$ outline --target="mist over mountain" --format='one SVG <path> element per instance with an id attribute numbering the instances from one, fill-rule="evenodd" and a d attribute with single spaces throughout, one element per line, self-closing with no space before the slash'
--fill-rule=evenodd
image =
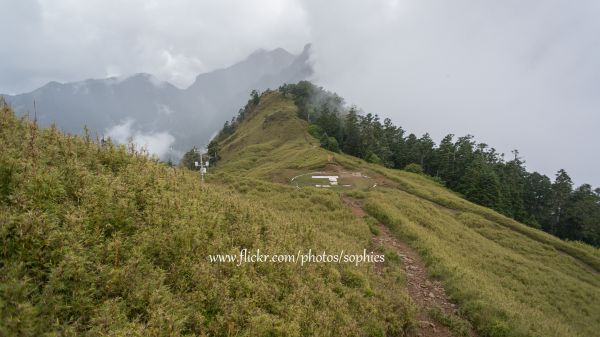
<path id="1" fill-rule="evenodd" d="M 2 95 L 19 115 L 36 114 L 39 123 L 45 127 L 54 122 L 61 129 L 70 133 L 81 133 L 86 125 L 92 135 L 107 136 L 121 143 L 131 141 L 164 159 L 178 159 L 183 152 L 194 146 L 204 146 L 225 121 L 231 119 L 247 99 L 252 89 L 263 90 L 276 87 L 284 83 L 293 83 L 307 78 L 314 73 L 309 62 L 310 44 L 297 56 L 281 48 L 270 50 L 257 50 L 244 60 L 229 67 L 198 75 L 193 84 L 186 88 L 181 89 L 168 82 L 161 81 L 151 74 L 140 73 L 127 77 L 112 77 L 104 79 L 90 79 L 78 82 L 63 83 L 51 82 L 31 92 L 15 95 Z"/>

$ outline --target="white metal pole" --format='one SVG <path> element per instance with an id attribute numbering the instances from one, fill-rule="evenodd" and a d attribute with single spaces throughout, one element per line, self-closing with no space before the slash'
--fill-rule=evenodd
<path id="1" fill-rule="evenodd" d="M 200 151 L 200 163 L 201 179 L 201 183 L 203 186 L 204 182 L 204 168 L 202 154 Z"/>

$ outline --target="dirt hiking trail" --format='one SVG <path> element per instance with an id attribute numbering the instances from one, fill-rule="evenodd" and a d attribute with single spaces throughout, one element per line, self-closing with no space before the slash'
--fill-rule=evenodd
<path id="1" fill-rule="evenodd" d="M 417 316 L 417 325 L 416 329 L 413 333 L 414 336 L 425 337 L 446 337 L 455 336 L 450 329 L 434 319 L 429 313 L 430 310 L 437 308 L 442 311 L 445 315 L 460 317 L 456 305 L 450 302 L 441 283 L 430 278 L 427 272 L 426 266 L 424 262 L 416 251 L 405 243 L 397 239 L 384 224 L 379 223 L 379 234 L 373 238 L 373 243 L 378 246 L 385 247 L 395 251 L 401 258 L 404 269 L 406 273 L 408 293 L 412 301 L 419 309 Z M 360 201 L 342 194 L 342 200 L 350 207 L 354 215 L 361 218 L 367 214 L 363 209 Z M 477 337 L 479 335 L 470 327 L 469 336 Z"/>

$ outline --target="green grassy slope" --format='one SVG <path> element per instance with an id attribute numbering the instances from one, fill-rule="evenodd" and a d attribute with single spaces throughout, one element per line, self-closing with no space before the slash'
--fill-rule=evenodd
<path id="1" fill-rule="evenodd" d="M 598 249 L 582 244 L 562 241 L 550 235 L 526 226 L 486 208 L 470 203 L 425 177 L 406 172 L 382 168 L 342 154 L 335 154 L 335 163 L 343 168 L 364 172 L 379 182 L 378 187 L 367 189 L 354 189 L 346 192 L 364 200 L 366 211 L 392 229 L 396 235 L 418 249 L 427 260 L 432 274 L 443 280 L 450 295 L 484 336 L 593 336 L 600 330 L 600 254 Z M 289 179 L 295 175 L 320 169 L 329 165 L 327 158 L 329 152 L 319 148 L 317 140 L 308 135 L 305 122 L 295 117 L 295 108 L 291 100 L 276 93 L 266 93 L 253 115 L 242 124 L 235 133 L 223 142 L 222 155 L 224 159 L 218 168 L 219 176 L 256 178 L 261 180 L 289 184 Z M 328 195 L 332 192 L 309 187 L 301 190 Z"/>
<path id="2" fill-rule="evenodd" d="M 100 145 L 83 138 L 62 135 L 54 129 L 39 129 L 30 123 L 17 119 L 7 107 L 0 106 L 0 282 L 0 336 L 152 336 L 207 335 L 254 336 L 401 335 L 414 324 L 414 309 L 408 300 L 398 259 L 389 259 L 382 275 L 374 273 L 372 265 L 264 263 L 246 263 L 238 267 L 231 263 L 209 263 L 208 254 L 238 254 L 241 248 L 259 249 L 264 253 L 295 253 L 299 250 L 362 252 L 370 243 L 371 234 L 367 225 L 352 215 L 333 192 L 302 190 L 243 177 L 220 176 L 220 181 L 200 187 L 198 173 L 168 167 L 124 146 Z"/>
<path id="3" fill-rule="evenodd" d="M 0 336 L 9 335 L 232 335 L 247 336 L 402 335 L 416 324 L 414 310 L 406 294 L 405 276 L 398 259 L 388 252 L 383 274 L 375 272 L 372 265 L 261 263 L 233 264 L 208 262 L 208 254 L 237 254 L 242 247 L 267 253 L 294 253 L 300 250 L 361 252 L 372 247 L 368 222 L 355 218 L 339 198 L 339 190 L 294 187 L 288 180 L 301 173 L 337 168 L 364 173 L 377 183 L 377 188 L 350 188 L 345 192 L 364 202 L 365 210 L 392 229 L 393 233 L 423 254 L 433 275 L 442 279 L 448 292 L 484 336 L 593 336 L 600 328 L 600 252 L 590 246 L 562 241 L 465 200 L 423 176 L 383 168 L 343 154 L 335 154 L 333 163 L 328 161 L 330 155 L 306 131 L 307 123 L 297 118 L 293 101 L 274 92 L 264 94 L 257 108 L 221 146 L 222 161 L 209 174 L 202 190 L 196 172 L 170 168 L 124 146 L 101 145 L 83 138 L 62 135 L 54 129 L 40 129 L 15 117 L 8 108 L 0 105 Z"/>

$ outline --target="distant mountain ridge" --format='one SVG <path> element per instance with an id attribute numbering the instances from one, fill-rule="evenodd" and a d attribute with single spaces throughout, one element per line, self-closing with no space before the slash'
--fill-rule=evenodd
<path id="1" fill-rule="evenodd" d="M 246 59 L 231 66 L 198 75 L 193 84 L 183 90 L 167 82 L 161 81 L 150 74 L 140 73 L 127 77 L 114 77 L 66 83 L 51 82 L 31 92 L 15 95 L 3 95 L 18 115 L 33 114 L 35 100 L 38 121 L 43 127 L 54 122 L 61 129 L 70 133 L 81 133 L 85 124 L 92 134 L 110 136 L 120 142 L 126 142 L 129 138 L 165 159 L 178 159 L 183 152 L 194 146 L 204 146 L 225 121 L 236 115 L 238 108 L 244 104 L 251 90 L 263 90 L 309 78 L 313 72 L 309 59 L 311 44 L 307 44 L 299 55 L 294 55 L 281 48 L 268 51 L 260 49 L 249 55 Z"/>

